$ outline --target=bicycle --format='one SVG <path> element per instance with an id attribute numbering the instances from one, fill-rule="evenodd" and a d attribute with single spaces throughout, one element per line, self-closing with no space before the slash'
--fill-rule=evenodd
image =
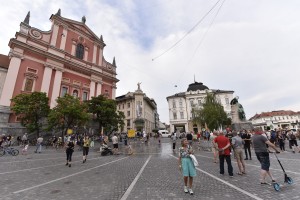
<path id="1" fill-rule="evenodd" d="M 17 156 L 19 154 L 19 150 L 15 149 L 11 147 L 2 147 L 0 150 L 0 156 L 2 156 L 6 154 L 9 154 L 13 156 Z"/>

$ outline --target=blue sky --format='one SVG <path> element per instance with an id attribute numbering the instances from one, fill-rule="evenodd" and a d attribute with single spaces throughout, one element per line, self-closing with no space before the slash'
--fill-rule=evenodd
<path id="1" fill-rule="evenodd" d="M 87 19 L 87 24 L 98 36 L 102 35 L 106 44 L 104 51 L 105 59 L 111 62 L 116 57 L 118 78 L 120 81 L 117 85 L 117 95 L 122 95 L 130 91 L 136 90 L 138 82 L 142 82 L 141 88 L 150 98 L 154 98 L 158 105 L 158 111 L 162 121 L 168 123 L 169 119 L 166 97 L 175 93 L 186 91 L 188 84 L 192 83 L 195 75 L 197 81 L 202 82 L 211 89 L 234 90 L 244 108 L 248 119 L 256 113 L 282 109 L 300 111 L 299 75 L 300 51 L 300 1 L 296 0 L 283 1 L 279 0 L 226 0 L 212 26 L 207 30 L 216 10 L 206 17 L 203 22 L 172 50 L 152 62 L 152 58 L 159 55 L 183 37 L 218 0 L 156 0 L 150 1 L 128 0 L 84 0 L 69 1 L 47 0 L 9 0 L 11 1 L 1 0 L 0 19 L 4 28 L 0 29 L 0 54 L 8 54 L 9 50 L 7 44 L 19 29 L 19 25 L 24 19 L 28 11 L 31 11 L 30 25 L 45 31 L 50 30 L 51 24 L 48 18 L 61 7 L 63 17 L 80 21 L 84 14 Z M 201 46 L 196 48 L 201 40 Z"/>

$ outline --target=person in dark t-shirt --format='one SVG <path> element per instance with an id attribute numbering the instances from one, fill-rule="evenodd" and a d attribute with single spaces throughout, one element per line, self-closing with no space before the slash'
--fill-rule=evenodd
<path id="1" fill-rule="evenodd" d="M 251 135 L 250 131 L 243 131 L 242 136 L 242 138 L 244 142 L 244 146 L 245 156 L 246 156 L 245 160 L 248 160 L 248 156 L 247 151 L 249 154 L 249 159 L 252 160 L 251 155 L 251 148 L 250 150 L 251 144 Z"/>
<path id="2" fill-rule="evenodd" d="M 272 180 L 272 184 L 273 183 L 277 182 L 274 179 L 274 178 L 269 170 L 270 166 L 269 152 L 267 147 L 266 144 L 270 147 L 274 149 L 277 152 L 275 153 L 279 153 L 279 151 L 277 150 L 275 145 L 268 140 L 266 136 L 264 136 L 262 131 L 261 130 L 257 128 L 256 130 L 255 128 L 255 133 L 252 137 L 252 141 L 255 152 L 257 158 L 261 164 L 261 170 L 260 174 L 261 178 L 261 184 L 267 184 L 265 179 L 268 174 Z"/>

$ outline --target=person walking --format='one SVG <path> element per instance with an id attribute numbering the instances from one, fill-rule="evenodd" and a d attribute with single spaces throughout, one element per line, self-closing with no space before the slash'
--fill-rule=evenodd
<path id="1" fill-rule="evenodd" d="M 159 132 L 157 134 L 158 142 L 159 146 L 161 143 L 161 133 Z"/>
<path id="2" fill-rule="evenodd" d="M 73 140 L 71 138 L 69 142 L 67 142 L 66 147 L 66 161 L 67 159 L 66 166 L 67 166 L 71 167 L 72 155 L 73 154 L 75 145 Z"/>
<path id="3" fill-rule="evenodd" d="M 278 137 L 279 141 L 279 145 L 282 152 L 283 151 L 284 153 L 285 149 L 285 140 L 283 135 L 282 132 L 280 132 Z"/>
<path id="4" fill-rule="evenodd" d="M 35 153 L 38 153 L 36 152 L 41 153 L 42 149 L 42 146 L 43 138 L 41 135 L 37 140 L 36 148 Z"/>
<path id="5" fill-rule="evenodd" d="M 175 148 L 176 150 L 176 141 L 177 139 L 175 131 L 172 135 L 171 140 L 172 138 L 173 148 L 173 152 L 175 153 L 176 152 Z"/>
<path id="6" fill-rule="evenodd" d="M 83 139 L 83 150 L 82 148 L 83 152 L 83 163 L 84 163 L 86 162 L 89 151 L 90 143 L 90 139 L 88 135 L 85 135 Z"/>
<path id="7" fill-rule="evenodd" d="M 217 163 L 217 156 L 218 150 L 217 152 L 218 148 L 216 143 L 215 145 L 214 139 L 218 136 L 218 132 L 216 131 L 214 131 L 211 137 L 211 149 L 213 153 L 214 159 L 214 163 Z"/>
<path id="8" fill-rule="evenodd" d="M 293 153 L 295 153 L 297 151 L 299 154 L 300 152 L 300 150 L 298 146 L 297 141 L 296 133 L 295 133 L 291 131 L 290 136 L 291 144 Z"/>
<path id="9" fill-rule="evenodd" d="M 28 139 L 27 133 L 23 133 L 25 134 L 22 136 L 22 144 L 24 147 L 27 143 Z"/>
<path id="10" fill-rule="evenodd" d="M 112 139 L 113 147 L 113 151 L 116 156 L 118 153 L 118 142 L 119 144 L 118 138 L 116 133 L 114 133 L 114 136 L 110 139 Z"/>
<path id="11" fill-rule="evenodd" d="M 223 175 L 224 175 L 224 161 L 225 159 L 228 167 L 228 173 L 230 177 L 233 177 L 233 168 L 231 163 L 230 150 L 230 142 L 228 138 L 224 136 L 224 134 L 221 130 L 219 134 L 214 140 L 214 143 L 218 145 L 218 147 L 216 145 L 215 148 L 218 148 L 219 151 L 219 159 L 220 165 L 219 163 L 220 169 L 220 174 Z"/>
<path id="12" fill-rule="evenodd" d="M 270 147 L 274 149 L 277 152 L 275 153 L 279 153 L 279 152 L 274 144 L 273 144 L 264 136 L 262 130 L 261 132 L 260 128 L 257 128 L 253 131 L 255 131 L 254 135 L 252 137 L 252 141 L 255 153 L 257 158 L 261 165 L 261 170 L 260 174 L 261 180 L 261 184 L 267 184 L 265 179 L 268 174 L 272 181 L 272 183 L 275 183 L 276 182 L 269 169 L 270 167 L 270 165 L 269 152 L 267 147 L 266 144 Z"/>
<path id="13" fill-rule="evenodd" d="M 188 132 L 186 136 L 188 142 L 190 146 L 192 146 L 193 140 L 193 136 L 191 132 Z"/>
<path id="14" fill-rule="evenodd" d="M 251 153 L 251 136 L 250 131 L 245 131 L 244 133 L 243 131 L 242 138 L 244 141 L 244 146 L 245 156 L 246 156 L 245 160 L 248 160 L 248 156 L 247 151 L 249 154 L 249 159 L 252 160 Z"/>
<path id="15" fill-rule="evenodd" d="M 179 168 L 182 172 L 183 177 L 184 181 L 184 191 L 185 193 L 189 193 L 192 195 L 194 194 L 192 189 L 193 183 L 193 177 L 197 176 L 196 175 L 196 170 L 194 165 L 190 156 L 193 152 L 192 148 L 189 144 L 188 146 L 188 140 L 185 138 L 184 137 L 181 141 L 181 146 L 179 149 Z M 189 184 L 189 189 L 188 186 L 188 182 Z"/>
<path id="16" fill-rule="evenodd" d="M 241 175 L 246 174 L 245 169 L 245 164 L 243 158 L 243 150 L 242 152 L 244 142 L 240 136 L 240 133 L 238 133 L 234 132 L 233 135 L 234 137 L 232 139 L 232 145 L 234 152 L 235 157 L 237 161 L 238 169 L 239 167 L 239 172 L 236 174 Z"/>

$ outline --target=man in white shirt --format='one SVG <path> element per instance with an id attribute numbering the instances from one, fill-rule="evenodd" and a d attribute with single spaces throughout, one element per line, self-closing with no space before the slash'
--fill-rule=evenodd
<path id="1" fill-rule="evenodd" d="M 113 148 L 113 150 L 114 154 L 118 154 L 118 137 L 115 135 L 117 135 L 116 132 L 112 138 Z"/>
<path id="2" fill-rule="evenodd" d="M 41 135 L 37 140 L 36 148 L 35 153 L 38 153 L 36 152 L 41 153 L 42 147 L 43 138 Z"/>

